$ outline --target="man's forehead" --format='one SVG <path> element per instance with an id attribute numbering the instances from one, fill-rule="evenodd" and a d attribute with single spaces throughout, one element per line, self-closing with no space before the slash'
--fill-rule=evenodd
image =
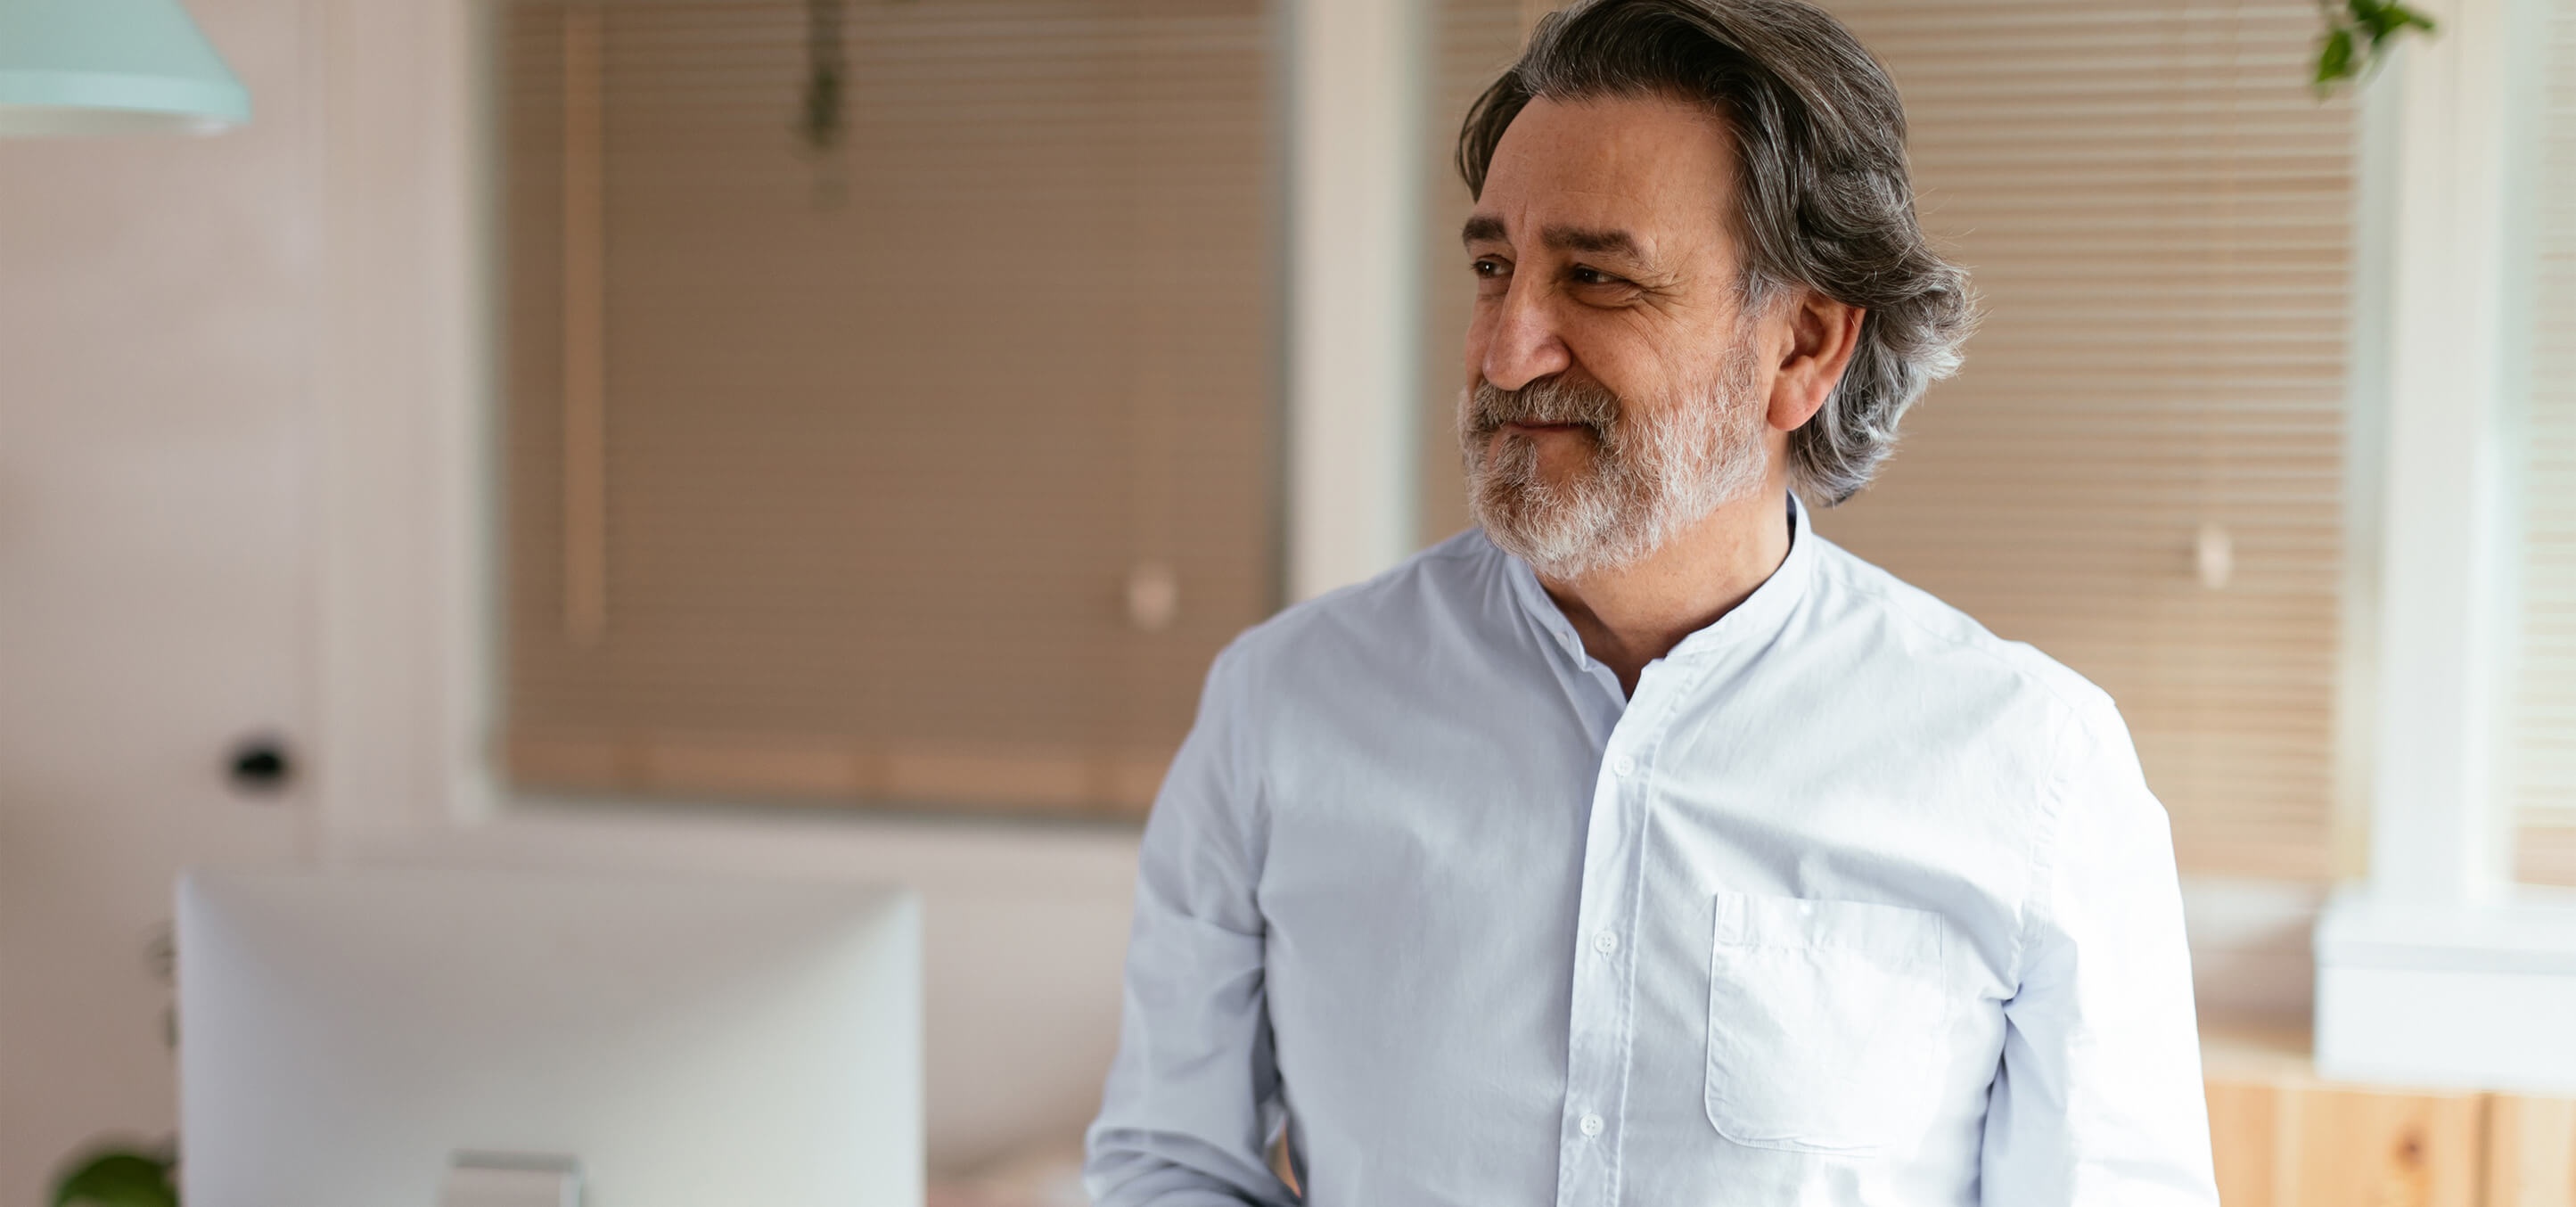
<path id="1" fill-rule="evenodd" d="M 1720 234 L 1721 216 L 1732 199 L 1733 150 L 1722 119 L 1692 106 L 1662 97 L 1623 97 L 1565 103 L 1537 97 L 1516 117 L 1497 145 L 1479 202 L 1463 233 L 1471 241 L 1489 239 L 1597 253 L 1641 252 L 1662 241 Z"/>

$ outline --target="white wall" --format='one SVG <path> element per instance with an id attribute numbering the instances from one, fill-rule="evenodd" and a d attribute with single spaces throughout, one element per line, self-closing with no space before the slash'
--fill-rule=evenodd
<path id="1" fill-rule="evenodd" d="M 1427 6 L 1416 0 L 1299 0 L 1289 5 L 1288 270 L 1296 280 L 1328 282 L 1327 288 L 1290 291 L 1286 337 L 1288 507 L 1286 585 L 1291 599 L 1305 599 L 1370 577 L 1396 564 L 1418 545 L 1419 311 L 1422 301 L 1420 160 L 1429 84 L 1418 65 L 1426 62 Z"/>
<path id="2" fill-rule="evenodd" d="M 287 858 L 300 847 L 303 807 L 233 797 L 222 778 L 227 746 L 243 732 L 273 724 L 294 731 L 309 716 L 302 612 L 309 551 L 301 458 L 307 423 L 308 295 L 312 270 L 302 24 L 291 2 L 197 4 L 259 102 L 259 125 L 221 140 L 0 143 L 0 1203 L 36 1205 L 49 1167 L 73 1145 L 100 1131 L 166 1132 L 173 1116 L 171 1065 L 162 1040 L 166 993 L 146 963 L 172 870 L 189 860 Z"/>

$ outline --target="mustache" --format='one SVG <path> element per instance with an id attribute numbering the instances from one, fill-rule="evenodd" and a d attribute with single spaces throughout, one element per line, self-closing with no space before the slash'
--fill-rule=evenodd
<path id="1" fill-rule="evenodd" d="M 1504 390 L 1480 379 L 1470 394 L 1469 419 L 1474 434 L 1485 437 L 1509 424 L 1549 425 L 1566 424 L 1585 426 L 1598 438 L 1607 438 L 1618 423 L 1621 405 L 1617 395 L 1597 383 L 1558 375 L 1535 380 L 1516 390 Z"/>

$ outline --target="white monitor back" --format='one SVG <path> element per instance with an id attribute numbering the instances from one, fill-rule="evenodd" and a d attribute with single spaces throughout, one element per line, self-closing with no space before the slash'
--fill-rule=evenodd
<path id="1" fill-rule="evenodd" d="M 181 879 L 177 914 L 183 1199 L 192 1207 L 433 1207 L 458 1151 L 567 1155 L 580 1163 L 588 1207 L 848 1207 L 922 1202 L 920 931 L 917 899 L 902 891 L 854 886 L 485 872 L 236 873 L 196 871 Z"/>

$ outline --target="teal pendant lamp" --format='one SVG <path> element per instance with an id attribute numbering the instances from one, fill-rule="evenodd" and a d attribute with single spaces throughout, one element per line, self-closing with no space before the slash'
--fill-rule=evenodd
<path id="1" fill-rule="evenodd" d="M 249 121 L 249 95 L 177 0 L 0 0 L 0 136 L 24 136 L 167 132 L 216 132 Z"/>

